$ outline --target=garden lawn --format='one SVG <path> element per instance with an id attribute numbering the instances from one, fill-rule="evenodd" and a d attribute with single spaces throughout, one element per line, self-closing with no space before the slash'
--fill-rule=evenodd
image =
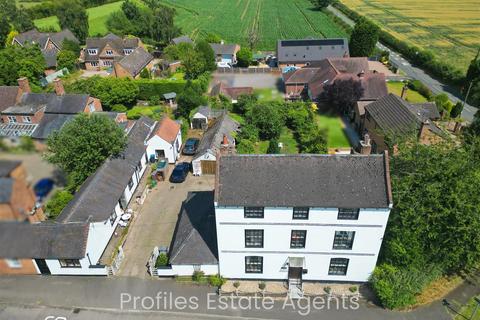
<path id="1" fill-rule="evenodd" d="M 279 138 L 279 143 L 283 143 L 283 147 L 280 152 L 282 154 L 298 154 L 299 152 L 297 144 L 292 131 L 288 128 L 284 127 L 281 134 Z M 258 141 L 255 146 L 255 154 L 266 154 L 269 146 L 269 140 L 265 141 Z"/>
<path id="2" fill-rule="evenodd" d="M 120 10 L 122 5 L 123 1 L 119 1 L 100 6 L 87 9 L 87 11 L 89 18 L 89 36 L 103 35 L 108 33 L 106 22 L 110 14 L 115 11 Z M 56 16 L 50 16 L 50 17 L 34 20 L 35 26 L 41 29 L 42 28 L 54 27 L 56 30 L 60 30 L 58 19 Z M 135 0 L 134 2 L 140 3 L 140 0 Z"/>
<path id="3" fill-rule="evenodd" d="M 162 117 L 164 109 L 160 106 L 136 106 L 126 112 L 127 116 L 127 118 L 131 120 L 138 119 L 142 116 L 146 116 L 158 121 Z"/>
<path id="4" fill-rule="evenodd" d="M 259 101 L 263 102 L 264 101 L 280 101 L 280 102 L 284 101 L 284 99 L 283 94 L 278 91 L 277 89 L 273 88 L 265 88 L 261 89 L 258 89 L 254 90 L 255 95 L 257 96 Z"/>
<path id="5" fill-rule="evenodd" d="M 317 123 L 320 128 L 327 130 L 328 148 L 347 148 L 351 146 L 349 142 L 348 138 L 343 129 L 343 123 L 339 115 L 323 114 L 317 113 L 316 118 Z"/>
<path id="6" fill-rule="evenodd" d="M 421 103 L 428 102 L 428 100 L 418 92 L 411 89 L 408 89 L 406 97 L 406 101 L 410 102 L 411 103 Z M 387 82 L 387 85 L 389 93 L 392 93 L 398 96 L 401 96 L 402 89 L 405 83 L 401 82 Z"/>
<path id="7" fill-rule="evenodd" d="M 474 317 L 472 317 L 474 314 L 476 308 L 477 302 L 476 302 L 473 297 L 468 303 L 467 305 L 462 308 L 459 312 L 459 313 L 455 318 L 455 320 L 463 320 L 467 319 L 476 320 L 480 320 L 480 305 L 478 308 Z M 480 299 L 480 296 L 477 296 L 478 299 Z"/>

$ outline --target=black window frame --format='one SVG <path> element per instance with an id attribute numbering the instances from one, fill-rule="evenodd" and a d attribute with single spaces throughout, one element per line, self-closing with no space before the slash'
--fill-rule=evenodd
<path id="1" fill-rule="evenodd" d="M 80 268 L 82 267 L 79 259 L 59 259 L 59 263 L 61 268 Z"/>
<path id="2" fill-rule="evenodd" d="M 263 219 L 264 217 L 264 207 L 244 207 L 244 218 Z"/>
<path id="3" fill-rule="evenodd" d="M 128 183 L 128 187 L 129 191 L 133 188 L 134 184 L 133 177 L 131 177 Z"/>
<path id="4" fill-rule="evenodd" d="M 291 233 L 290 249 L 301 249 L 305 248 L 306 244 L 306 242 L 307 230 L 292 230 Z M 298 241 L 297 237 L 298 238 L 302 239 L 302 237 L 300 236 L 296 236 L 294 240 L 294 233 L 303 233 L 303 240 L 300 244 L 296 244 L 296 241 Z"/>
<path id="5" fill-rule="evenodd" d="M 330 261 L 328 275 L 337 276 L 346 276 L 348 271 L 349 261 L 351 259 L 345 258 L 331 258 Z"/>
<path id="6" fill-rule="evenodd" d="M 359 215 L 360 209 L 358 208 L 338 208 L 338 212 L 337 219 L 340 220 L 357 220 L 359 219 Z"/>
<path id="7" fill-rule="evenodd" d="M 245 244 L 245 248 L 263 248 L 264 246 L 264 230 L 262 229 L 246 229 L 244 230 Z M 249 237 L 258 238 L 262 237 L 261 238 L 261 244 L 257 245 L 253 244 L 251 244 L 257 242 L 253 240 L 248 241 Z M 247 235 L 247 233 L 258 233 L 260 234 Z"/>
<path id="8" fill-rule="evenodd" d="M 341 230 L 343 231 L 335 231 L 335 232 L 332 250 L 352 250 L 356 232 L 354 231 L 345 231 Z"/>
<path id="9" fill-rule="evenodd" d="M 294 207 L 293 210 L 292 219 L 295 220 L 308 220 L 309 218 L 309 212 L 310 208 L 308 207 Z M 305 213 L 305 209 L 306 211 L 306 216 L 296 216 L 297 213 L 298 215 L 300 210 L 300 214 Z"/>
<path id="10" fill-rule="evenodd" d="M 114 225 L 116 220 L 118 216 L 115 210 L 115 208 L 109 218 L 110 224 L 111 222 L 111 226 L 113 226 Z"/>
<path id="11" fill-rule="evenodd" d="M 245 273 L 260 274 L 264 273 L 263 272 L 263 256 L 245 256 Z M 257 259 L 260 261 L 258 262 L 253 263 L 254 266 L 259 265 L 260 267 L 258 271 L 253 270 L 253 268 L 250 268 L 249 270 L 249 264 L 250 266 L 252 265 L 252 261 L 249 261 L 249 259 Z"/>

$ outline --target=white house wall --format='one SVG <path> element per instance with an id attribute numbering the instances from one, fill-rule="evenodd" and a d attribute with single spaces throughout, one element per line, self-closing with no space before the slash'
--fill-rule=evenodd
<path id="1" fill-rule="evenodd" d="M 203 271 L 205 275 L 214 275 L 219 273 L 219 270 L 218 265 L 202 265 L 198 266 L 190 265 L 172 265 L 172 273 L 177 276 L 190 276 L 195 272 L 193 271 L 198 270 Z"/>
<path id="2" fill-rule="evenodd" d="M 193 175 L 200 175 L 202 174 L 201 165 L 201 161 L 203 160 L 212 161 L 216 161 L 216 157 L 213 155 L 208 151 L 203 154 L 197 157 L 192 161 L 192 165 Z"/>
<path id="3" fill-rule="evenodd" d="M 168 142 L 157 136 L 152 137 L 148 142 L 147 149 L 147 155 L 149 160 L 152 155 L 156 157 L 155 150 L 164 150 L 165 156 L 168 160 L 169 163 L 175 163 L 179 157 L 180 153 L 179 153 L 182 143 L 181 131 L 180 130 L 173 145 Z M 178 146 L 178 151 L 175 147 L 176 143 Z"/>
<path id="4" fill-rule="evenodd" d="M 232 208 L 216 207 L 216 220 L 220 275 L 229 278 L 275 279 L 287 279 L 288 268 L 284 268 L 289 257 L 305 257 L 305 268 L 309 271 L 303 275 L 303 280 L 350 281 L 367 281 L 376 264 L 389 214 L 389 209 L 361 209 L 358 220 L 337 220 L 338 210 L 334 209 L 310 208 L 309 220 L 292 220 L 293 208 L 265 208 L 264 219 L 244 218 L 244 207 Z M 332 250 L 335 231 L 356 231 L 352 250 Z M 264 229 L 264 248 L 245 248 L 245 229 Z M 349 258 L 349 264 L 346 276 L 328 276 L 330 258 Z M 263 256 L 263 274 L 245 273 L 245 256 Z M 290 249 L 291 230 L 307 230 L 305 249 Z"/>

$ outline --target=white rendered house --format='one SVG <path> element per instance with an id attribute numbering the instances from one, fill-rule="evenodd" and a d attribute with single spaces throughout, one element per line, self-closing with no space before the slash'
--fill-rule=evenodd
<path id="1" fill-rule="evenodd" d="M 374 270 L 392 205 L 388 154 L 377 155 L 248 155 L 222 156 L 219 160 L 214 202 L 218 251 L 219 273 L 225 278 L 288 280 L 290 284 L 298 284 L 308 280 L 327 281 L 365 282 Z"/>
<path id="2" fill-rule="evenodd" d="M 168 117 L 164 117 L 163 119 L 156 123 L 155 127 L 147 142 L 147 153 L 148 159 L 154 158 L 156 159 L 163 158 L 167 158 L 169 163 L 175 163 L 179 157 L 182 143 L 181 125 Z"/>

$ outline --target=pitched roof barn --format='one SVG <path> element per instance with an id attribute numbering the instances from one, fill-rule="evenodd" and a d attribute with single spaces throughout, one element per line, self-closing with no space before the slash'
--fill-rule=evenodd
<path id="1" fill-rule="evenodd" d="M 279 40 L 277 43 L 277 57 L 279 65 L 288 63 L 293 64 L 310 63 L 329 58 L 340 58 L 349 56 L 348 40 L 344 38 L 334 38 L 330 39 L 308 39 L 286 40 Z"/>

